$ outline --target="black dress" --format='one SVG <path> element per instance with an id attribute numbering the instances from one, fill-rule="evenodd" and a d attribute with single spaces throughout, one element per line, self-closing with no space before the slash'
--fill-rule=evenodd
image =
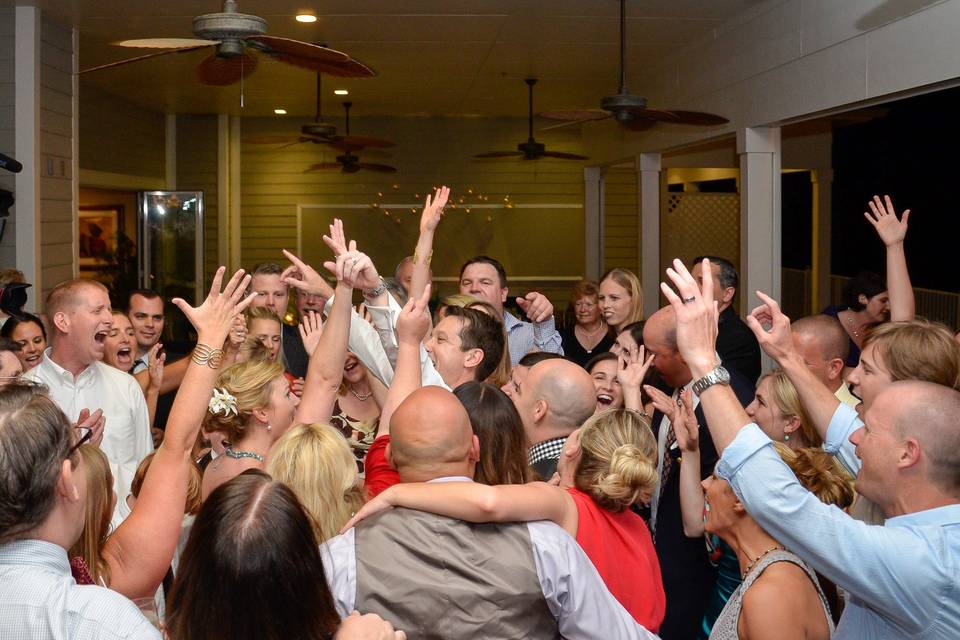
<path id="1" fill-rule="evenodd" d="M 575 323 L 570 323 L 561 333 L 563 353 L 565 358 L 581 366 L 585 366 L 588 361 L 598 354 L 609 351 L 615 341 L 615 337 L 608 331 L 597 345 L 592 350 L 588 351 L 581 345 L 575 334 Z"/>

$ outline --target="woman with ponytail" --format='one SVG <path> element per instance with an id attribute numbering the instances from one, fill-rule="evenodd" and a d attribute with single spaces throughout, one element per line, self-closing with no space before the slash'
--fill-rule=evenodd
<path id="1" fill-rule="evenodd" d="M 367 503 L 345 528 L 380 511 L 394 507 L 404 507 L 443 515 L 471 522 L 553 521 L 574 536 L 594 565 L 610 591 L 639 624 L 655 632 L 661 624 L 666 607 L 659 564 L 647 525 L 629 508 L 634 504 L 648 502 L 656 482 L 656 444 L 648 423 L 638 412 L 619 408 L 595 415 L 566 439 L 556 474 L 550 484 L 539 482 L 517 485 L 487 486 L 472 482 L 406 483 L 394 485 Z"/>

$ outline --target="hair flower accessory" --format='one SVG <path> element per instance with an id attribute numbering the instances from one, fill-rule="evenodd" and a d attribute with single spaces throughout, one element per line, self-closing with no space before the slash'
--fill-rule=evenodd
<path id="1" fill-rule="evenodd" d="M 236 398 L 225 389 L 213 389 L 213 395 L 209 402 L 208 408 L 211 413 L 216 414 L 221 413 L 226 416 L 233 415 L 238 415 L 237 402 Z"/>

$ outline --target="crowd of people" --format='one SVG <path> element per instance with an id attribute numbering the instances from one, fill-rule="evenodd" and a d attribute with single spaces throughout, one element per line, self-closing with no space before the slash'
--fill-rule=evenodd
<path id="1" fill-rule="evenodd" d="M 125 309 L 112 309 L 108 289 L 94 280 L 74 279 L 52 288 L 38 316 L 18 309 L 0 327 L 0 638 L 326 639 L 469 638 L 745 638 L 958 638 L 960 630 L 960 343 L 944 325 L 917 318 L 903 245 L 910 212 L 896 213 L 890 198 L 873 198 L 865 215 L 887 250 L 885 277 L 865 272 L 850 280 L 844 304 L 792 321 L 761 291 L 759 307 L 740 317 L 737 267 L 721 255 L 673 262 L 660 289 L 668 303 L 646 319 L 638 276 L 620 267 L 573 288 L 566 314 L 539 291 L 511 297 L 505 266 L 493 256 L 475 256 L 461 266 L 457 295 L 434 297 L 430 264 L 449 188 L 427 196 L 415 249 L 386 280 L 337 219 L 323 238 L 331 259 L 313 267 L 294 255 L 229 275 L 221 266 L 199 306 L 143 289 L 130 292 Z M 162 348 L 171 305 L 191 324 L 196 341 L 180 359 Z"/>

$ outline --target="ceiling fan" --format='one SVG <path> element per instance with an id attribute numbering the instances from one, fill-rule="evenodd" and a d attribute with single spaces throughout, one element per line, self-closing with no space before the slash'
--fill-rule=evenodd
<path id="1" fill-rule="evenodd" d="M 625 60 L 626 26 L 625 0 L 619 0 L 620 8 L 620 16 L 619 20 L 620 32 L 619 60 L 620 68 L 619 91 L 617 95 L 604 97 L 601 101 L 601 109 L 584 109 L 542 112 L 540 116 L 550 119 L 566 121 L 562 124 L 554 125 L 540 129 L 543 131 L 585 122 L 614 118 L 621 126 L 634 131 L 641 131 L 649 129 L 660 122 L 678 124 L 712 126 L 728 123 L 728 119 L 718 115 L 696 111 L 648 109 L 646 98 L 630 94 L 626 86 Z"/>
<path id="2" fill-rule="evenodd" d="M 267 27 L 266 21 L 261 17 L 237 12 L 236 0 L 224 0 L 222 12 L 196 16 L 193 20 L 193 32 L 196 38 L 155 38 L 120 41 L 113 44 L 125 47 L 165 50 L 82 70 L 80 73 L 87 73 L 173 53 L 182 53 L 215 46 L 215 52 L 196 66 L 196 76 L 203 85 L 224 86 L 237 82 L 254 71 L 257 65 L 257 57 L 251 54 L 256 53 L 287 64 L 340 77 L 372 77 L 376 73 L 364 64 L 351 58 L 348 54 L 325 47 L 292 39 L 265 35 Z"/>
<path id="3" fill-rule="evenodd" d="M 381 149 L 395 146 L 395 142 L 385 139 L 371 136 L 353 135 L 349 134 L 349 112 L 352 102 L 344 102 L 345 116 L 345 135 L 338 135 L 335 124 L 324 121 L 321 104 L 322 94 L 322 74 L 317 73 L 316 107 L 314 122 L 302 125 L 299 135 L 256 136 L 245 138 L 244 142 L 254 144 L 280 144 L 287 146 L 309 142 L 317 144 L 326 144 L 344 152 L 358 151 L 367 148 Z"/>
<path id="4" fill-rule="evenodd" d="M 312 165 L 303 172 L 306 173 L 325 171 L 338 170 L 343 173 L 354 173 L 364 170 L 382 173 L 395 173 L 398 169 L 390 165 L 375 163 L 362 162 L 358 156 L 348 151 L 336 157 L 336 162 L 323 162 Z"/>
<path id="5" fill-rule="evenodd" d="M 305 173 L 323 171 L 338 170 L 344 173 L 354 173 L 363 170 L 385 173 L 394 173 L 398 170 L 392 166 L 384 164 L 361 162 L 356 153 L 368 146 L 376 147 L 395 146 L 392 141 L 366 136 L 354 136 L 350 134 L 349 121 L 349 112 L 352 102 L 343 102 L 345 113 L 345 136 L 332 136 L 332 141 L 326 141 L 330 145 L 345 152 L 336 157 L 336 162 L 323 162 L 312 165 L 304 171 Z M 302 138 L 296 142 L 308 141 L 326 142 L 323 140 L 315 140 L 310 137 L 307 141 Z"/>
<path id="6" fill-rule="evenodd" d="M 533 88 L 537 81 L 537 78 L 527 78 L 523 81 L 528 85 L 528 128 L 529 136 L 527 141 L 519 143 L 516 151 L 495 151 L 478 154 L 472 157 L 482 159 L 515 157 L 525 160 L 536 160 L 542 158 L 550 158 L 570 160 L 587 160 L 587 156 L 565 152 L 547 151 L 545 145 L 536 141 L 533 134 Z"/>

